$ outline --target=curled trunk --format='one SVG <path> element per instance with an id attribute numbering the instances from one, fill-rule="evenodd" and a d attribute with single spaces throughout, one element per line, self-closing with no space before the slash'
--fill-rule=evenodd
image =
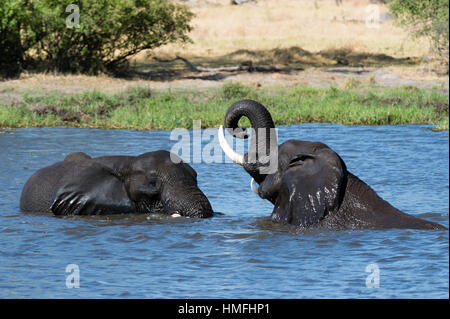
<path id="1" fill-rule="evenodd" d="M 254 178 L 257 183 L 261 183 L 264 179 L 266 174 L 262 172 L 261 168 L 267 166 L 270 156 L 277 156 L 277 141 L 274 122 L 268 110 L 261 104 L 252 100 L 243 100 L 233 104 L 228 110 L 225 116 L 225 126 L 230 134 L 237 138 L 248 138 L 249 135 L 246 129 L 239 128 L 238 124 L 240 119 L 244 116 L 248 118 L 251 124 L 252 132 L 250 143 L 249 152 L 243 156 L 242 164 L 245 170 Z"/>

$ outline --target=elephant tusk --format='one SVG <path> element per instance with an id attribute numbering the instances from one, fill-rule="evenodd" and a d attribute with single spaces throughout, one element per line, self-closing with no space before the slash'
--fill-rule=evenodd
<path id="1" fill-rule="evenodd" d="M 218 136 L 220 145 L 225 154 L 234 162 L 242 166 L 243 166 L 244 162 L 244 156 L 237 153 L 231 148 L 225 139 L 224 133 L 223 126 L 221 125 L 218 130 Z"/>
<path id="2" fill-rule="evenodd" d="M 254 184 L 255 181 L 254 178 L 252 178 L 250 184 L 251 189 L 254 193 L 259 195 L 258 190 L 258 189 Z"/>

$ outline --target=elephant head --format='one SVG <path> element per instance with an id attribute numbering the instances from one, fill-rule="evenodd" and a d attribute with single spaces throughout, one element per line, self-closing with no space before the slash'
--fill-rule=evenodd
<path id="1" fill-rule="evenodd" d="M 237 138 L 247 138 L 246 132 L 238 127 L 237 123 L 242 116 L 248 117 L 254 133 L 250 142 L 249 152 L 244 155 L 236 154 L 225 141 L 222 126 L 219 130 L 219 138 L 222 149 L 232 160 L 241 165 L 252 177 L 252 189 L 262 198 L 267 199 L 275 205 L 272 214 L 273 221 L 307 227 L 317 223 L 328 215 L 335 213 L 339 208 L 343 197 L 347 176 L 347 171 L 344 163 L 340 157 L 326 145 L 322 143 L 289 140 L 277 147 L 276 134 L 261 134 L 266 130 L 274 130 L 274 125 L 271 115 L 264 106 L 257 102 L 250 100 L 243 100 L 232 105 L 228 110 L 225 117 L 225 125 L 230 133 Z M 275 172 L 265 173 L 260 168 L 267 166 L 267 156 L 271 157 L 272 162 L 275 158 L 277 163 Z M 253 180 L 260 184 L 258 188 L 253 186 Z M 260 138 L 265 135 L 265 141 Z"/>
<path id="2" fill-rule="evenodd" d="M 347 171 L 344 163 L 340 157 L 325 144 L 317 142 L 308 142 L 293 140 L 289 140 L 279 146 L 279 162 L 277 172 L 266 176 L 257 190 L 260 197 L 270 200 L 275 206 L 271 217 L 274 221 L 307 227 L 316 224 L 327 216 L 337 212 L 342 202 L 347 179 Z"/>
<path id="3" fill-rule="evenodd" d="M 182 216 L 197 217 L 208 217 L 212 216 L 212 209 L 209 200 L 199 188 L 197 184 L 197 174 L 193 168 L 188 164 L 184 162 L 177 156 L 166 151 L 158 151 L 156 152 L 146 153 L 136 157 L 131 162 L 131 167 L 125 175 L 125 186 L 131 200 L 135 203 L 137 210 L 146 212 L 157 205 L 164 211 L 171 214 L 176 213 Z"/>

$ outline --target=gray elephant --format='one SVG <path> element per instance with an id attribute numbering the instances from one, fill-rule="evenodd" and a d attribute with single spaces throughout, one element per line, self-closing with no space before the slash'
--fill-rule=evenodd
<path id="1" fill-rule="evenodd" d="M 219 129 L 219 141 L 224 152 L 235 162 L 243 166 L 252 178 L 252 188 L 261 198 L 269 200 L 274 206 L 271 217 L 273 221 L 308 228 L 340 229 L 393 228 L 428 229 L 447 229 L 439 224 L 414 217 L 399 210 L 381 198 L 365 183 L 346 169 L 346 165 L 339 155 L 323 143 L 294 140 L 289 140 L 278 146 L 275 134 L 268 134 L 275 128 L 271 115 L 265 107 L 256 101 L 243 100 L 231 105 L 225 116 L 225 126 L 230 133 L 239 138 L 247 138 L 247 132 L 237 127 L 241 117 L 245 116 L 250 120 L 253 132 L 248 153 L 244 155 L 234 152 L 225 140 L 222 125 Z M 271 161 L 271 156 L 277 164 L 273 172 L 264 172 Z M 253 184 L 254 180 L 260 185 L 257 189 Z"/>
<path id="2" fill-rule="evenodd" d="M 20 201 L 20 209 L 24 212 L 48 212 L 57 215 L 93 215 L 131 213 L 160 213 L 177 214 L 181 216 L 203 218 L 212 216 L 213 212 L 209 201 L 197 184 L 197 175 L 194 169 L 175 155 L 161 150 L 142 154 L 138 156 L 108 156 L 92 158 L 84 153 L 73 153 L 69 155 L 62 161 L 39 170 L 30 177 L 23 188 Z"/>

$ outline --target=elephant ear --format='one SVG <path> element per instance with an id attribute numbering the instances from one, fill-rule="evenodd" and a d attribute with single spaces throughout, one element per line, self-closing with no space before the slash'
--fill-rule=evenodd
<path id="1" fill-rule="evenodd" d="M 110 169 L 100 164 L 90 162 L 79 166 L 74 170 L 74 174 L 68 174 L 61 183 L 51 207 L 51 211 L 56 215 L 96 215 L 132 212 L 134 207 L 132 202 L 129 198 L 123 183 L 121 179 Z"/>
<path id="2" fill-rule="evenodd" d="M 308 227 L 317 223 L 326 216 L 337 212 L 342 201 L 347 178 L 347 171 L 344 162 L 335 152 L 328 148 L 323 148 L 311 154 L 298 154 L 292 158 L 282 178 L 281 188 L 278 196 L 272 216 L 275 220 L 299 226 Z"/>
<path id="3" fill-rule="evenodd" d="M 195 180 L 197 180 L 197 173 L 188 163 L 182 162 L 183 167 L 184 167 L 193 178 Z"/>

